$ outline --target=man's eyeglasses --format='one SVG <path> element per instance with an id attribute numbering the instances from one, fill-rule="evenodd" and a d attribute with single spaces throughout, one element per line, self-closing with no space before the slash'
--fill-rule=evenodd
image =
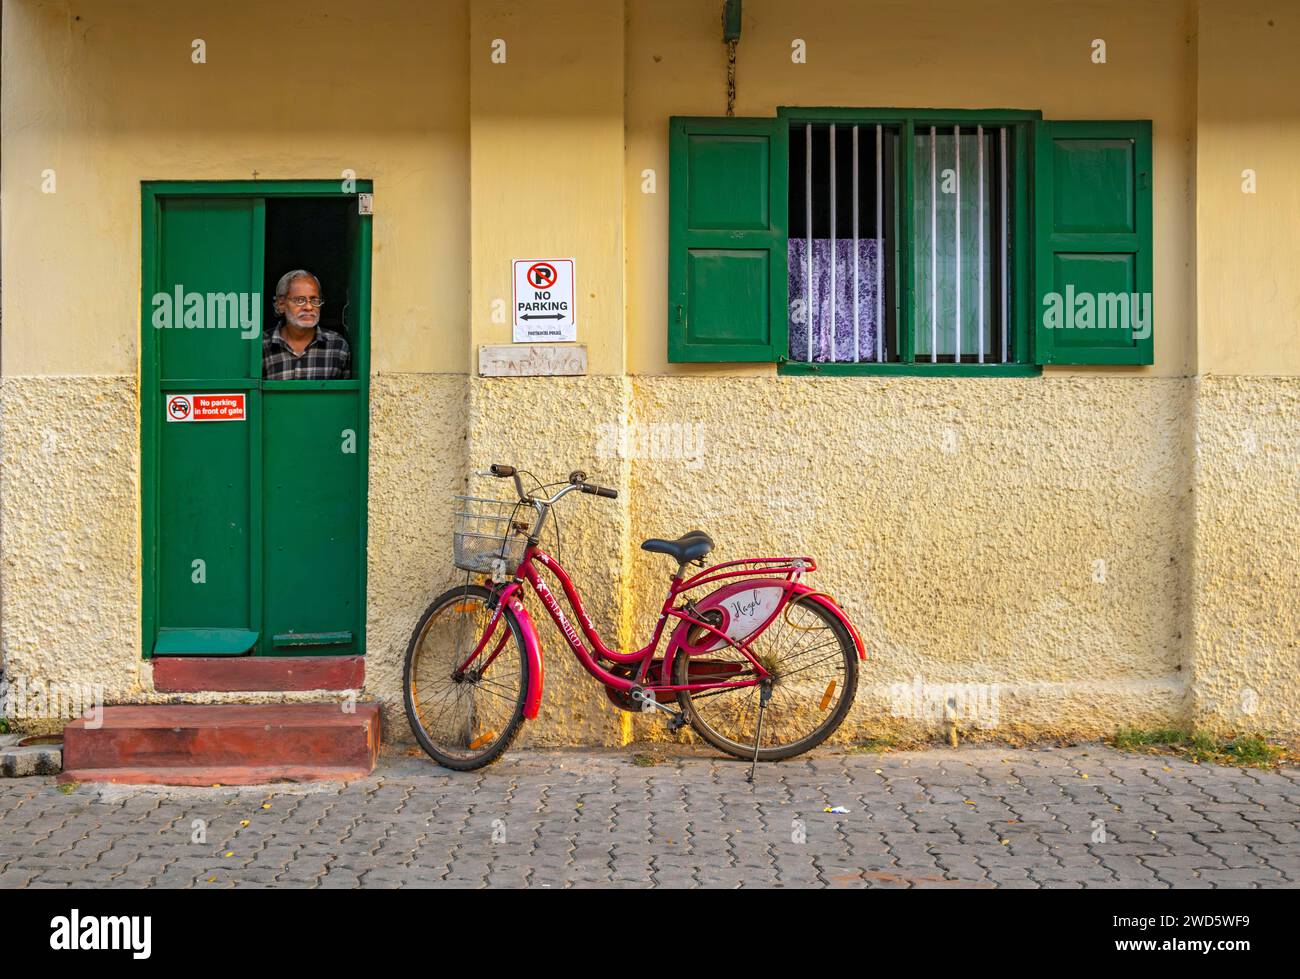
<path id="1" fill-rule="evenodd" d="M 285 303 L 296 307 L 301 308 L 308 304 L 315 308 L 320 308 L 324 302 L 321 298 L 296 296 L 297 297 L 280 297 Z"/>

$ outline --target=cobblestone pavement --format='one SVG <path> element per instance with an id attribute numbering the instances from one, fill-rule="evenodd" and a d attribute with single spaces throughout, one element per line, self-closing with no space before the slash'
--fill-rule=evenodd
<path id="1" fill-rule="evenodd" d="M 970 747 L 881 754 L 816 753 L 790 762 L 760 766 L 753 787 L 744 781 L 748 766 L 695 750 L 646 768 L 634 763 L 634 751 L 517 751 L 483 772 L 454 774 L 399 749 L 387 749 L 373 777 L 341 784 L 192 789 L 81 785 L 66 794 L 49 778 L 0 780 L 0 887 L 215 887 L 568 886 L 1007 887 L 1295 887 L 1300 881 L 1300 772 L 1220 768 L 1090 746 L 1044 749 Z"/>

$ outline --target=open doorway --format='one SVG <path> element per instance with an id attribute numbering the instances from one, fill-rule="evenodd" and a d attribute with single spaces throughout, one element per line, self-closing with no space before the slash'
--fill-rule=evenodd
<path id="1" fill-rule="evenodd" d="M 144 655 L 357 655 L 365 652 L 365 594 L 371 217 L 359 214 L 357 194 L 342 194 L 336 181 L 145 183 L 143 191 L 142 473 Z M 280 275 L 294 269 L 308 269 L 321 283 L 320 326 L 346 337 L 351 353 L 351 373 L 341 380 L 265 379 L 264 338 L 276 325 L 273 296 Z M 223 328 L 229 317 L 207 329 L 155 329 L 157 298 L 176 296 L 188 314 L 232 302 L 236 308 L 262 309 L 261 330 Z"/>
<path id="2" fill-rule="evenodd" d="M 265 290 L 263 320 L 268 333 L 275 328 L 277 317 L 274 308 L 274 288 L 282 274 L 295 269 L 306 269 L 316 275 L 320 282 L 324 303 L 320 310 L 320 326 L 341 334 L 352 349 L 356 348 L 356 297 L 350 295 L 351 236 L 356 224 L 357 203 L 354 196 L 344 197 L 302 197 L 268 198 L 266 203 L 264 274 Z"/>

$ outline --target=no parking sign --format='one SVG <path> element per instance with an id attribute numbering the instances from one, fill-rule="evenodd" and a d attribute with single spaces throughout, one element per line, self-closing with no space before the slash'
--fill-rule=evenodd
<path id="1" fill-rule="evenodd" d="M 514 260 L 513 325 L 514 342 L 545 342 L 572 341 L 576 339 L 576 323 L 574 315 L 574 259 L 525 259 Z"/>

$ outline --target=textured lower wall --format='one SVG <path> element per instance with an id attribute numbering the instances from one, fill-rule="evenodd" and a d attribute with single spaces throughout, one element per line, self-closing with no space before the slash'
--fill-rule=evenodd
<path id="1" fill-rule="evenodd" d="M 470 378 L 470 461 L 472 470 L 482 470 L 492 463 L 507 463 L 530 471 L 543 481 L 564 480 L 572 469 L 583 468 L 594 481 L 620 488 L 617 501 L 573 493 L 556 508 L 563 546 L 558 555 L 584 595 L 586 611 L 606 641 L 628 647 L 625 616 L 630 609 L 620 598 L 633 583 L 627 578 L 627 547 L 634 496 L 629 495 L 628 461 L 617 455 L 618 433 L 628 425 L 631 381 L 622 377 L 577 377 L 573 378 Z M 583 670 L 535 596 L 525 601 L 542 637 L 545 654 L 545 693 L 540 716 L 524 728 L 523 738 L 534 744 L 617 743 L 625 738 L 625 716 L 608 702 L 602 688 Z M 514 492 L 512 483 L 476 477 L 476 491 L 506 496 Z M 557 582 L 551 581 L 552 588 L 564 607 Z M 553 539 L 547 533 L 543 543 L 550 549 Z"/>
<path id="2" fill-rule="evenodd" d="M 325 699 L 319 691 L 288 694 L 163 694 L 153 691 L 151 666 L 140 657 L 139 439 L 137 385 L 132 377 L 8 377 L 0 390 L 3 408 L 0 549 L 0 629 L 3 633 L 6 676 L 23 681 L 28 716 L 18 721 L 25 730 L 61 729 L 61 721 L 34 716 L 46 690 L 100 696 L 107 703 L 295 701 Z M 388 733 L 405 736 L 400 674 L 410 631 L 430 599 L 450 585 L 451 499 L 465 484 L 467 381 L 460 375 L 379 375 L 372 379 L 370 461 L 366 696 L 383 700 Z"/>
<path id="3" fill-rule="evenodd" d="M 1051 376 L 1020 380 L 627 377 L 471 379 L 454 375 L 377 375 L 371 385 L 367 696 L 383 700 L 390 740 L 409 737 L 401 704 L 401 667 L 409 634 L 426 603 L 459 577 L 450 564 L 451 497 L 465 486 L 469 473 L 497 460 L 562 480 L 574 466 L 621 491 L 618 501 L 574 495 L 560 509 L 564 557 L 602 634 L 628 649 L 649 635 L 672 565 L 638 543 L 703 527 L 716 538 L 714 558 L 809 552 L 820 569 L 810 578 L 842 603 L 860 627 L 871 657 L 842 737 L 933 733 L 954 695 L 969 734 L 1095 736 L 1119 727 L 1187 723 L 1294 735 L 1300 728 L 1296 539 L 1300 539 L 1300 380 L 1206 378 L 1202 380 Z M 98 686 L 108 702 L 320 699 L 320 695 L 158 695 L 139 655 L 138 413 L 133 377 L 5 378 L 0 392 L 0 626 L 8 676 L 75 690 Z M 548 654 L 543 715 L 524 732 L 534 745 L 663 738 L 662 723 L 616 711 L 582 671 L 536 601 L 529 601 Z M 470 477 L 474 491 L 509 492 L 508 484 Z"/>
<path id="4" fill-rule="evenodd" d="M 468 393 L 465 375 L 391 375 L 372 377 L 371 395 L 367 572 L 367 623 L 366 694 L 384 703 L 385 737 L 409 738 L 402 698 L 402 675 L 405 652 L 413 628 L 430 601 L 456 581 L 451 562 L 452 496 L 464 492 L 466 469 L 466 435 L 468 428 Z"/>
<path id="5" fill-rule="evenodd" d="M 1194 717 L 1197 725 L 1222 731 L 1268 731 L 1295 736 L 1300 728 L 1300 378 L 1206 376 L 1200 380 L 1196 437 L 1197 483 L 1195 571 Z"/>
<path id="6" fill-rule="evenodd" d="M 810 581 L 834 594 L 860 628 L 869 653 L 858 702 L 843 737 L 934 728 L 940 713 L 925 704 L 950 685 L 958 699 L 996 701 L 994 733 L 1103 735 L 1123 724 L 1164 724 L 1186 716 L 1185 636 L 1190 622 L 1187 593 L 1191 516 L 1189 489 L 1190 382 L 1177 379 L 1047 376 L 1034 379 L 991 379 L 637 378 L 633 400 L 640 445 L 633 467 L 633 537 L 676 535 L 699 526 L 715 537 L 718 560 L 766 554 L 810 554 L 819 564 Z M 654 583 L 634 601 L 637 632 L 647 631 L 656 612 L 664 558 L 638 554 L 635 577 Z"/>
<path id="7" fill-rule="evenodd" d="M 2 469 L 0 473 L 0 620 L 6 677 L 24 688 L 30 717 L 54 690 L 62 697 L 98 688 L 107 701 L 129 699 L 139 690 L 141 668 L 139 588 L 139 436 L 136 380 L 128 376 L 6 377 L 0 387 Z M 37 717 L 32 728 L 59 727 L 57 720 L 43 725 Z"/>

